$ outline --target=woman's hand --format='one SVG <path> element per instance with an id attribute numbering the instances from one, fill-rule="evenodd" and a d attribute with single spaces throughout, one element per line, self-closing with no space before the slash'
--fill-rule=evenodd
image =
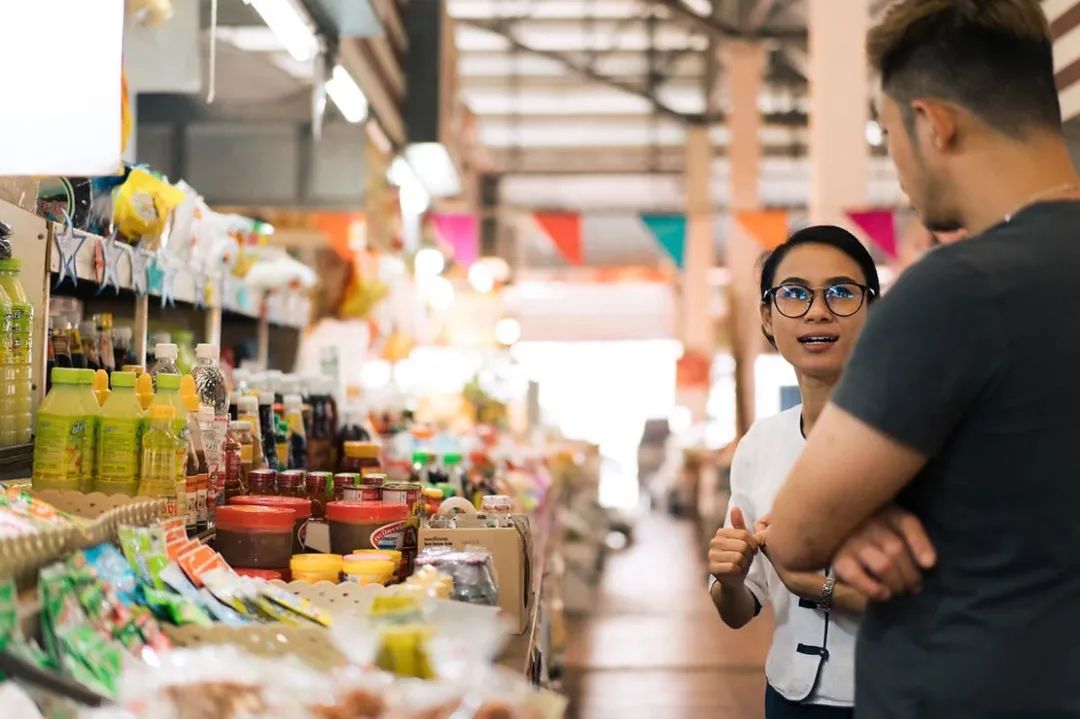
<path id="1" fill-rule="evenodd" d="M 708 555 L 709 572 L 725 587 L 735 588 L 743 585 L 751 564 L 759 549 L 759 543 L 755 534 L 747 530 L 741 509 L 733 507 L 731 513 L 731 526 L 719 529 L 710 543 Z"/>

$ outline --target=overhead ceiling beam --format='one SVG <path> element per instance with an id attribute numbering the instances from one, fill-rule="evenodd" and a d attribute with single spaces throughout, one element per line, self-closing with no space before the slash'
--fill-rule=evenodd
<path id="1" fill-rule="evenodd" d="M 588 65 L 562 53 L 534 48 L 518 39 L 504 23 L 498 22 L 474 20 L 458 20 L 459 23 L 490 32 L 503 38 L 515 49 L 551 59 L 583 77 L 645 99 L 651 104 L 658 113 L 687 123 L 701 123 L 707 121 L 704 115 L 682 113 L 667 105 L 646 88 L 598 72 Z"/>
<path id="2" fill-rule="evenodd" d="M 806 29 L 772 30 L 765 28 L 760 28 L 753 32 L 747 32 L 736 26 L 717 17 L 707 17 L 697 14 L 680 0 L 653 0 L 655 4 L 668 10 L 674 17 L 693 24 L 699 29 L 713 36 L 724 39 L 778 40 L 783 41 L 806 41 Z"/>

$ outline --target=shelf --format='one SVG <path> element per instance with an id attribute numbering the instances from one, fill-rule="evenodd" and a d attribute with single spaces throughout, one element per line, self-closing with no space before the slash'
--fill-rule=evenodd
<path id="1" fill-rule="evenodd" d="M 308 325 L 311 305 L 309 298 L 302 292 L 287 289 L 269 293 L 267 304 L 270 324 L 300 330 Z M 207 308 L 221 309 L 225 312 L 255 320 L 259 319 L 263 292 L 246 288 L 241 279 L 235 279 L 227 296 L 213 300 Z M 85 283 L 97 289 L 104 278 L 100 267 L 103 238 L 88 234 L 75 256 L 75 271 L 80 287 Z M 207 280 L 203 274 L 185 268 L 174 271 L 172 282 L 172 296 L 176 305 L 195 307 L 201 286 L 206 288 Z M 125 251 L 117 261 L 117 283 L 121 291 L 134 292 L 134 286 L 131 256 Z M 70 293 L 76 287 L 67 277 L 58 288 L 56 284 L 61 269 L 59 255 L 54 245 L 50 254 L 50 271 L 54 294 Z M 111 284 L 101 292 L 103 296 L 110 297 L 116 292 Z M 160 300 L 161 292 L 151 288 L 149 294 L 151 298 Z M 62 226 L 54 223 L 52 229 L 54 233 L 62 231 Z"/>

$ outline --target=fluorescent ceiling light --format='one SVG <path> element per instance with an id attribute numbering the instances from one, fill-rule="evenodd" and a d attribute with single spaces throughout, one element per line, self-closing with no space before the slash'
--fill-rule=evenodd
<path id="1" fill-rule="evenodd" d="M 303 62 L 311 59 L 317 54 L 319 47 L 317 37 L 304 11 L 295 4 L 293 0 L 245 0 L 245 3 L 253 7 L 290 55 L 298 61 Z"/>
<path id="2" fill-rule="evenodd" d="M 412 143 L 405 150 L 405 157 L 431 195 L 435 197 L 450 197 L 460 195 L 462 191 L 461 182 L 451 157 L 445 146 L 438 142 Z"/>
<path id="3" fill-rule="evenodd" d="M 335 65 L 330 78 L 325 85 L 328 95 L 341 112 L 345 119 L 351 123 L 358 123 L 363 121 L 367 118 L 369 107 L 368 100 L 349 72 L 342 65 Z"/>

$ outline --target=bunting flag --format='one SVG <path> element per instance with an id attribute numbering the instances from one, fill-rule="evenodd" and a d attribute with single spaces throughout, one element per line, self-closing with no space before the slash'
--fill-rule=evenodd
<path id="1" fill-rule="evenodd" d="M 687 220 L 685 215 L 677 214 L 641 214 L 641 219 L 646 228 L 652 233 L 658 243 L 667 253 L 679 269 L 684 268 L 685 254 L 685 245 L 687 226 Z"/>
<path id="2" fill-rule="evenodd" d="M 891 258 L 896 258 L 898 254 L 898 246 L 895 222 L 895 212 L 891 210 L 869 210 L 865 211 L 847 211 L 847 215 L 869 238 L 872 242 Z"/>
<path id="3" fill-rule="evenodd" d="M 436 231 L 444 242 L 451 247 L 455 262 L 467 268 L 479 258 L 479 222 L 477 216 L 470 214 L 435 214 L 432 218 Z"/>
<path id="4" fill-rule="evenodd" d="M 580 215 L 575 213 L 534 213 L 534 220 L 548 236 L 567 262 L 572 265 L 582 265 L 584 261 L 584 256 L 582 240 L 582 225 Z"/>
<path id="5" fill-rule="evenodd" d="M 789 222 L 787 210 L 762 210 L 760 211 L 740 211 L 735 213 L 736 219 L 751 236 L 760 244 L 770 251 L 774 249 L 785 242 L 788 236 Z"/>

